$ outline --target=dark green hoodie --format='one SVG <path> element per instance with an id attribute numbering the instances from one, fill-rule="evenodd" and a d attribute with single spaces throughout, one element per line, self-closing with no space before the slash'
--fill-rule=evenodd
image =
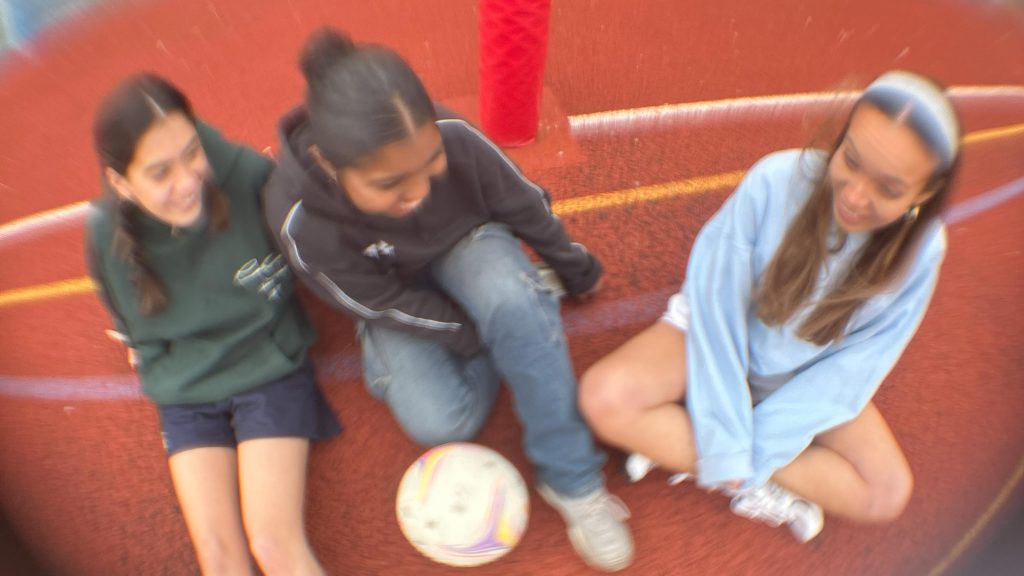
<path id="1" fill-rule="evenodd" d="M 170 302 L 163 311 L 148 317 L 141 314 L 129 266 L 112 251 L 117 202 L 110 193 L 93 204 L 87 223 L 87 254 L 92 275 L 119 331 L 126 335 L 139 357 L 138 371 L 144 392 L 157 404 L 183 404 L 217 401 L 273 381 L 299 367 L 305 360 L 307 350 L 316 337 L 293 295 L 292 275 L 266 234 L 259 202 L 260 191 L 273 167 L 272 162 L 254 151 L 225 140 L 215 129 L 199 122 L 199 136 L 218 187 L 227 195 L 230 206 L 230 224 L 226 230 L 214 233 L 205 226 L 176 230 L 138 210 L 139 236 L 151 268 L 164 285 Z"/>

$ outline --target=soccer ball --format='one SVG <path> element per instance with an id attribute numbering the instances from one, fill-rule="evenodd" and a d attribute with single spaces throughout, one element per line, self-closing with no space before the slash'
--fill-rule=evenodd
<path id="1" fill-rule="evenodd" d="M 429 450 L 416 460 L 406 471 L 399 485 L 396 501 L 397 519 L 404 535 L 417 550 L 434 561 L 453 566 L 476 566 L 495 560 L 509 552 L 519 541 L 526 527 L 529 511 L 529 497 L 523 478 L 511 463 L 495 451 L 479 445 L 467 443 L 450 443 Z"/>

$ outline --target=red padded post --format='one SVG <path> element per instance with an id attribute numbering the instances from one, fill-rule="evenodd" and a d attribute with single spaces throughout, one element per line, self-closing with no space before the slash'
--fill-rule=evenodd
<path id="1" fill-rule="evenodd" d="M 480 67 L 480 116 L 483 129 L 498 145 L 509 147 L 527 145 L 535 139 L 538 131 L 541 94 L 548 39 L 550 0 L 479 0 Z"/>

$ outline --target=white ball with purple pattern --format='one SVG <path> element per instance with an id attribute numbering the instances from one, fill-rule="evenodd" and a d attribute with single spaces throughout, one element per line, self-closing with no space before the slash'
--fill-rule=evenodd
<path id="1" fill-rule="evenodd" d="M 423 454 L 406 471 L 399 485 L 396 501 L 397 519 L 404 535 L 417 550 L 434 561 L 453 566 L 477 566 L 500 558 L 516 546 L 525 531 L 529 513 L 529 495 L 522 477 L 510 462 L 494 450 L 472 443 L 452 443 L 436 447 Z"/>

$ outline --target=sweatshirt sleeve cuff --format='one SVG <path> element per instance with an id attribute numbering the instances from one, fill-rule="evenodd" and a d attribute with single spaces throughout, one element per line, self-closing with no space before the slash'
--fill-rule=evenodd
<path id="1" fill-rule="evenodd" d="M 473 324 L 467 321 L 463 326 L 456 334 L 456 338 L 449 346 L 451 350 L 463 357 L 467 358 L 477 355 L 481 350 L 481 344 L 478 333 Z"/>
<path id="2" fill-rule="evenodd" d="M 753 476 L 752 454 L 749 450 L 731 454 L 711 456 L 699 459 L 697 465 L 698 476 L 697 480 L 698 486 L 705 488 L 711 488 L 732 480 L 745 480 Z"/>

